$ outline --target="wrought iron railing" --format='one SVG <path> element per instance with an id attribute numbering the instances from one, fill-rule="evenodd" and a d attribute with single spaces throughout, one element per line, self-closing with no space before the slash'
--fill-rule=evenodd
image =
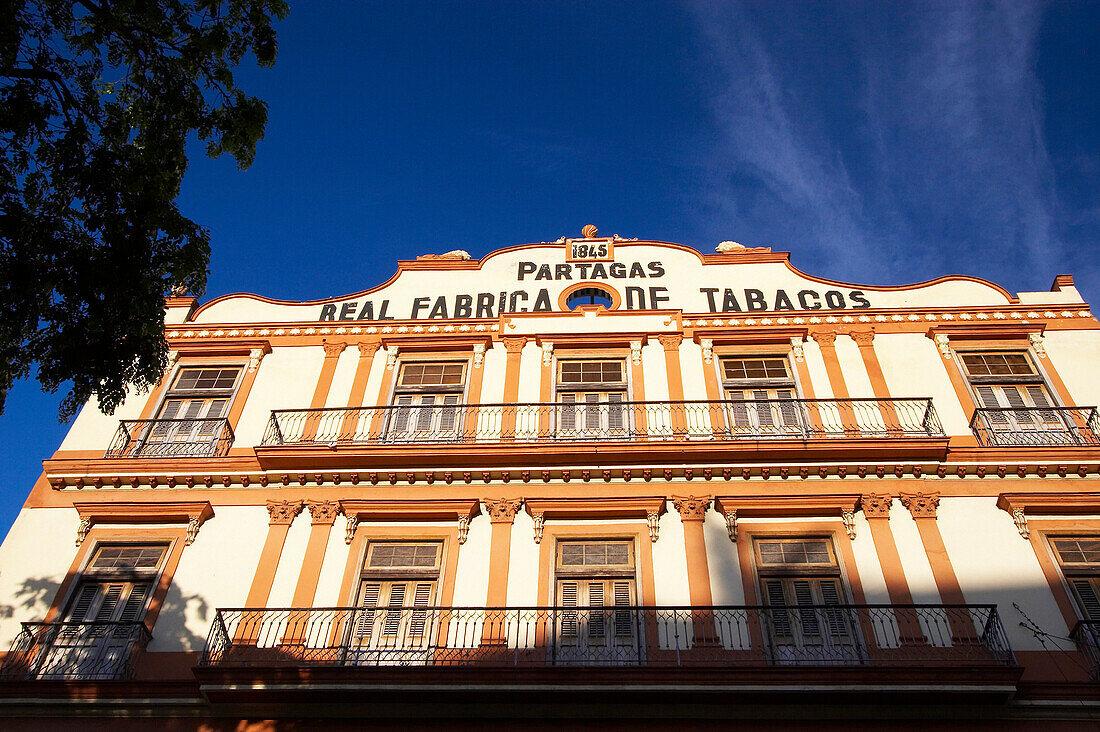
<path id="1" fill-rule="evenodd" d="M 121 421 L 113 442 L 104 457 L 108 458 L 155 457 L 209 457 L 225 455 L 233 442 L 234 436 L 227 418 L 213 419 L 162 419 Z"/>
<path id="2" fill-rule="evenodd" d="M 1088 660 L 1089 670 L 1089 677 L 1093 680 L 1100 680 L 1100 621 L 1083 620 L 1078 622 L 1071 635 L 1078 649 Z"/>
<path id="3" fill-rule="evenodd" d="M 976 409 L 971 421 L 971 427 L 981 445 L 990 446 L 1019 446 L 1100 445 L 1100 417 L 1095 407 L 1034 407 L 992 408 L 982 407 Z"/>
<path id="4" fill-rule="evenodd" d="M 112 680 L 133 678 L 133 657 L 138 650 L 143 650 L 152 638 L 144 623 L 103 622 L 63 623 L 25 622 L 0 666 L 0 680 Z"/>
<path id="5" fill-rule="evenodd" d="M 878 399 L 798 400 L 594 402 L 586 403 L 455 404 L 287 410 L 273 410 L 262 444 L 378 444 L 504 442 L 723 440 L 938 437 L 944 434 L 930 399 Z"/>
<path id="6" fill-rule="evenodd" d="M 1012 665 L 1015 660 L 994 605 L 861 605 L 819 606 L 426 608 L 422 607 L 344 608 L 218 609 L 199 665 L 216 667 L 327 666 L 450 666 L 473 665 L 536 666 L 713 666 L 768 665 L 883 666 L 913 664 Z"/>

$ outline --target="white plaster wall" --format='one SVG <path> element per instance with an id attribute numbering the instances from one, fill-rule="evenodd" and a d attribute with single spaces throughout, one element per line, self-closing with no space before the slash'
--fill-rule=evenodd
<path id="1" fill-rule="evenodd" d="M 467 540 L 459 549 L 453 596 L 453 605 L 457 607 L 481 607 L 485 606 L 488 583 L 488 569 L 490 549 L 491 527 L 488 515 L 484 512 L 470 521 Z"/>
<path id="2" fill-rule="evenodd" d="M 910 512 L 896 499 L 890 509 L 890 526 L 900 558 L 905 577 L 915 603 L 924 603 L 937 604 L 942 602 L 928 558 L 915 521 Z"/>
<path id="3" fill-rule="evenodd" d="M 295 588 L 304 561 L 308 538 L 311 528 L 311 520 L 308 511 L 304 510 L 295 519 L 288 532 L 269 596 L 267 607 L 291 607 Z"/>
<path id="4" fill-rule="evenodd" d="M 1100 331 L 1048 331 L 1045 335 L 1045 348 L 1050 363 L 1054 366 L 1076 404 L 1083 406 L 1100 406 L 1100 381 L 1097 377 L 1097 368 L 1100 363 Z M 1040 359 L 1040 366 L 1046 365 Z"/>
<path id="5" fill-rule="evenodd" d="M 866 368 L 857 345 L 849 335 L 840 335 L 835 342 L 835 348 L 843 376 L 851 398 L 856 399 L 871 399 L 875 397 Z"/>
<path id="6" fill-rule="evenodd" d="M 313 605 L 317 607 L 326 607 L 354 605 L 356 597 L 343 597 L 339 595 L 350 547 L 345 541 L 346 525 L 343 518 L 338 518 L 333 525 L 327 545 Z M 357 587 L 353 586 L 352 593 L 357 592 Z"/>
<path id="7" fill-rule="evenodd" d="M 502 343 L 497 343 L 488 348 L 483 360 L 482 388 L 480 402 L 487 404 L 502 403 L 506 366 L 507 352 Z"/>
<path id="8" fill-rule="evenodd" d="M 359 348 L 353 345 L 348 347 L 340 354 L 326 400 L 325 407 L 346 407 L 360 356 Z"/>
<path id="9" fill-rule="evenodd" d="M 234 507 L 218 506 L 214 517 L 203 524 L 193 544 L 184 548 L 176 572 L 153 631 L 154 639 L 149 648 L 154 651 L 201 651 L 217 608 L 243 607 L 256 570 L 268 528 L 268 513 L 264 506 Z"/>
<path id="10" fill-rule="evenodd" d="M 645 396 L 647 401 L 667 401 L 669 397 L 667 373 L 665 363 L 664 350 L 660 343 L 653 339 L 642 348 L 642 360 L 644 379 Z"/>
<path id="11" fill-rule="evenodd" d="M 712 510 L 707 512 L 704 527 L 704 536 L 712 596 L 713 605 L 742 605 L 746 603 L 736 544 L 730 541 L 723 516 L 717 511 Z"/>
<path id="12" fill-rule="evenodd" d="M 542 349 L 531 339 L 521 351 L 518 398 L 518 402 L 540 402 L 540 386 L 542 370 Z"/>
<path id="13" fill-rule="evenodd" d="M 679 357 L 683 382 L 684 396 L 685 400 L 707 400 L 707 396 L 703 370 L 702 351 L 701 347 L 693 341 L 684 340 L 679 347 Z"/>
<path id="14" fill-rule="evenodd" d="M 0 548 L 0 649 L 6 650 L 20 630 L 20 622 L 42 621 L 76 554 L 74 542 L 79 521 L 77 512 L 70 508 L 22 509 Z"/>
<path id="15" fill-rule="evenodd" d="M 862 512 L 857 512 L 855 516 L 855 524 L 856 538 L 851 543 L 858 573 L 867 604 L 889 604 L 890 600 L 881 566 L 868 523 Z M 845 540 L 842 534 L 834 539 L 839 542 Z M 839 553 L 838 558 L 843 562 L 843 553 Z M 850 574 L 850 568 L 846 568 Z"/>
<path id="16" fill-rule="evenodd" d="M 268 425 L 271 411 L 275 409 L 301 409 L 309 407 L 324 358 L 323 347 L 311 347 L 288 347 L 276 348 L 261 361 L 250 393 L 235 431 L 234 447 L 248 447 L 260 444 Z"/>
<path id="17" fill-rule="evenodd" d="M 912 398 L 931 397 L 937 414 L 946 433 L 950 435 L 971 435 L 968 419 L 959 402 L 958 397 L 952 385 L 941 356 L 933 341 L 918 333 L 876 335 L 874 344 L 890 393 L 899 398 Z"/>
<path id="18" fill-rule="evenodd" d="M 678 512 L 668 503 L 666 512 L 659 518 L 659 539 L 652 545 L 655 594 L 656 605 L 691 605 L 687 579 L 687 563 L 683 525 Z"/>
<path id="19" fill-rule="evenodd" d="M 120 420 L 129 420 L 138 419 L 149 397 L 147 393 L 141 394 L 130 388 L 124 401 L 115 411 L 114 415 L 107 415 L 100 411 L 93 396 L 81 409 L 58 449 L 62 450 L 107 450 L 111 443 L 119 427 Z"/>
<path id="20" fill-rule="evenodd" d="M 803 349 L 805 362 L 816 399 L 833 399 L 833 393 L 819 345 L 814 341 L 810 340 L 805 343 Z"/>
<path id="21" fill-rule="evenodd" d="M 524 511 L 516 514 L 512 527 L 510 544 L 509 572 L 506 605 L 511 606 L 538 606 L 538 593 L 539 545 L 534 542 L 534 523 L 531 516 Z"/>
<path id="22" fill-rule="evenodd" d="M 1065 638 L 1069 631 L 1050 590 L 1031 543 L 1021 537 L 1009 514 L 996 508 L 996 497 L 954 497 L 941 499 L 937 513 L 937 523 L 967 604 L 995 603 L 1012 648 L 1016 650 L 1044 650 L 1033 634 L 1020 626 L 1023 617 L 1012 607 L 1015 602 L 1044 632 Z"/>

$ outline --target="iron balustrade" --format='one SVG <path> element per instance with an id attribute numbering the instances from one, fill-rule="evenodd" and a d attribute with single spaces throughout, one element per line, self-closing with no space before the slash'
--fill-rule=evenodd
<path id="1" fill-rule="evenodd" d="M 975 410 L 970 425 L 980 444 L 984 446 L 1057 446 L 1100 445 L 1100 417 L 1095 407 L 1026 407 L 996 408 L 980 407 Z"/>
<path id="2" fill-rule="evenodd" d="M 212 457 L 225 455 L 235 438 L 227 418 L 213 419 L 172 419 L 122 420 L 112 443 L 105 455 L 106 458 L 163 457 Z"/>
<path id="3" fill-rule="evenodd" d="M 262 445 L 308 444 L 354 444 L 716 440 L 940 437 L 944 434 L 930 399 L 856 399 L 812 400 L 784 400 L 669 401 L 491 404 L 450 404 L 285 410 L 273 410 Z"/>
<path id="4" fill-rule="evenodd" d="M 133 677 L 133 657 L 138 650 L 144 650 L 151 638 L 151 634 L 142 622 L 65 622 L 61 623 L 25 622 L 0 667 L 0 680 L 110 680 L 129 679 Z"/>
<path id="5" fill-rule="evenodd" d="M 1078 622 L 1071 635 L 1079 651 L 1086 657 L 1089 667 L 1089 677 L 1093 680 L 1100 680 L 1100 621 L 1083 620 Z"/>
<path id="6" fill-rule="evenodd" d="M 465 665 L 550 666 L 883 666 L 925 664 L 1004 666 L 1016 663 L 994 605 L 802 605 L 792 606 L 656 607 L 535 607 L 489 608 L 431 607 L 218 609 L 199 665 L 208 667 L 361 666 L 461 666 Z"/>

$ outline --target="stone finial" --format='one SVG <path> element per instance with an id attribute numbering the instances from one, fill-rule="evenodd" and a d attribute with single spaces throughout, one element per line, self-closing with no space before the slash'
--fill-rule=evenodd
<path id="1" fill-rule="evenodd" d="M 598 229 L 595 225 L 589 224 L 582 227 L 582 237 L 588 239 L 594 238 L 598 236 Z"/>
<path id="2" fill-rule="evenodd" d="M 466 250 L 452 250 L 442 254 L 429 254 L 419 255 L 415 258 L 418 260 L 470 260 L 472 257 Z"/>

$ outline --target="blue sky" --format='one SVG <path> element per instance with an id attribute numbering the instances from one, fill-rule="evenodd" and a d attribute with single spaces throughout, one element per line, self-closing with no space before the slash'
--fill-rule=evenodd
<path id="1" fill-rule="evenodd" d="M 1100 32 L 1100 3 L 772 2 L 755 3 L 310 2 L 297 4 L 279 28 L 280 56 L 274 69 L 241 68 L 241 85 L 269 103 L 269 124 L 252 169 L 239 173 L 231 160 L 207 160 L 197 144 L 181 197 L 182 209 L 212 232 L 213 252 L 207 298 L 240 290 L 293 300 L 341 295 L 379 283 L 392 275 L 397 259 L 460 248 L 479 256 L 504 246 L 579 234 L 582 224 L 595 223 L 602 233 L 680 242 L 708 251 L 725 239 L 792 252 L 793 264 L 811 273 L 851 281 L 894 285 L 958 272 L 983 276 L 1013 291 L 1047 289 L 1056 274 L 1071 272 L 1088 300 L 1100 296 Z M 41 468 L 68 428 L 57 423 L 58 395 L 43 395 L 32 380 L 13 389 L 0 424 L 0 531 L 5 533 Z"/>

